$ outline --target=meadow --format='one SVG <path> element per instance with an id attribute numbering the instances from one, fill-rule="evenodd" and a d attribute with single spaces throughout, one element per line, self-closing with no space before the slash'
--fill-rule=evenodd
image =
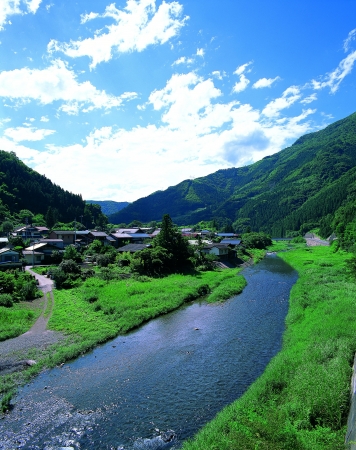
<path id="1" fill-rule="evenodd" d="M 353 360 L 356 349 L 356 285 L 354 275 L 349 273 L 347 261 L 351 255 L 341 251 L 335 252 L 330 247 L 318 247 L 308 248 L 304 245 L 299 245 L 294 250 L 281 252 L 280 256 L 298 271 L 300 277 L 291 292 L 282 350 L 269 364 L 264 373 L 247 391 L 242 397 L 224 409 L 191 440 L 184 444 L 183 450 L 248 450 L 335 450 L 348 448 L 344 443 L 350 396 L 350 384 Z"/>

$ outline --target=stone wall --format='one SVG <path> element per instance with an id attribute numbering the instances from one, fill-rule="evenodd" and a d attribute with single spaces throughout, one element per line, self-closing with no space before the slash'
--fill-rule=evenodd
<path id="1" fill-rule="evenodd" d="M 350 450 L 356 450 L 356 356 L 355 356 L 353 368 L 353 374 L 351 382 L 351 402 L 350 411 L 348 419 L 348 425 L 346 437 L 346 443 L 351 443 Z"/>

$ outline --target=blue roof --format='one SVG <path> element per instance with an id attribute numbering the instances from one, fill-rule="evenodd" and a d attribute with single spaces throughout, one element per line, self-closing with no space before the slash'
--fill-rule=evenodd
<path id="1" fill-rule="evenodd" d="M 237 239 L 223 239 L 221 242 L 221 244 L 225 244 L 238 245 L 241 243 L 241 240 Z"/>

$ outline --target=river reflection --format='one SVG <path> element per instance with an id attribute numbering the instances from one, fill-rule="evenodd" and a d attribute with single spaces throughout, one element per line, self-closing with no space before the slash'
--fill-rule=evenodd
<path id="1" fill-rule="evenodd" d="M 288 307 L 289 292 L 298 275 L 285 262 L 271 254 L 258 264 L 243 271 L 248 283 L 243 293 L 224 303 L 211 305 L 197 302 L 154 320 L 134 332 L 121 336 L 71 363 L 42 374 L 18 393 L 15 410 L 0 425 L 0 448 L 51 449 L 67 448 L 80 449 L 145 449 L 179 448 L 183 440 L 192 436 L 223 407 L 238 398 L 263 371 L 267 363 L 280 349 L 285 317 Z"/>

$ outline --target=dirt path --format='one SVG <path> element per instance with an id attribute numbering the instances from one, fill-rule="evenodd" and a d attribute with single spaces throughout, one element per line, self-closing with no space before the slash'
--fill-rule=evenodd
<path id="1" fill-rule="evenodd" d="M 52 290 L 53 282 L 47 278 L 34 272 L 30 268 L 26 268 L 27 271 L 36 277 L 39 282 L 39 288 L 43 293 L 43 309 L 41 315 L 29 331 L 15 338 L 0 342 L 0 375 L 20 370 L 27 366 L 35 364 L 34 358 L 38 355 L 50 345 L 56 343 L 64 338 L 62 334 L 54 331 L 48 330 L 47 325 L 53 310 L 54 302 L 54 298 Z"/>
<path id="2" fill-rule="evenodd" d="M 316 238 L 306 238 L 307 247 L 308 246 L 328 246 L 331 244 L 327 241 Z"/>

